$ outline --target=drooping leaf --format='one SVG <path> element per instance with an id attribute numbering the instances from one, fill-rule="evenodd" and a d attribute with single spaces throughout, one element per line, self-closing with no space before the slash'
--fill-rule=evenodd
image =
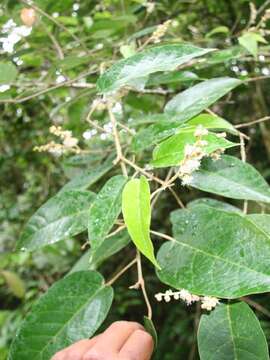
<path id="1" fill-rule="evenodd" d="M 87 229 L 88 216 L 89 212 L 89 208 L 95 197 L 94 193 L 87 191 L 77 191 L 73 190 L 71 191 L 61 192 L 52 198 L 48 200 L 45 204 L 40 207 L 30 219 L 26 225 L 17 244 L 17 249 L 22 249 L 31 251 L 78 234 Z"/>
<path id="2" fill-rule="evenodd" d="M 16 78 L 17 76 L 17 69 L 15 65 L 12 65 L 14 64 L 10 62 L 8 63 L 4 62 L 0 62 L 0 85 L 3 84 L 9 84 L 13 82 Z"/>
<path id="3" fill-rule="evenodd" d="M 270 254 L 270 234 L 256 224 L 243 214 L 199 204 L 188 210 L 179 210 L 172 213 L 171 220 L 173 224 L 173 232 L 175 241 L 165 243 L 158 252 L 158 262 L 163 269 L 157 273 L 161 281 L 177 289 L 185 288 L 198 295 L 210 295 L 223 298 L 235 298 L 249 294 L 267 292 L 270 288 L 270 273 L 268 261 Z"/>
<path id="4" fill-rule="evenodd" d="M 117 175 L 109 179 L 107 182 L 98 194 L 90 209 L 88 227 L 88 234 L 90 243 L 93 250 L 96 250 L 102 243 L 117 219 L 121 211 L 121 205 L 122 191 L 127 180 L 127 178 L 121 175 Z"/>
<path id="5" fill-rule="evenodd" d="M 223 155 L 220 160 L 214 161 L 209 158 L 203 160 L 201 168 L 193 174 L 193 179 L 191 182 L 191 186 L 199 189 L 205 191 L 236 199 L 251 200 L 269 203 L 270 201 L 270 187 L 256 169 L 236 158 L 228 155 Z"/>
<path id="6" fill-rule="evenodd" d="M 140 151 L 154 144 L 155 144 L 168 137 L 175 134 L 176 130 L 180 128 L 183 124 L 197 115 L 207 108 L 224 95 L 235 87 L 241 84 L 241 80 L 226 77 L 224 78 L 218 78 L 202 82 L 188 89 L 177 95 L 170 101 L 166 104 L 164 118 L 159 121 L 140 131 L 134 138 L 132 144 L 133 151 Z"/>
<path id="7" fill-rule="evenodd" d="M 218 78 L 214 78 L 200 83 L 182 92 L 174 97 L 166 104 L 165 108 L 165 112 L 173 114 L 181 114 L 181 121 L 185 121 L 193 117 L 214 103 L 220 98 L 242 83 L 240 80 L 234 78 L 226 77 L 222 77 Z"/>
<path id="8" fill-rule="evenodd" d="M 184 160 L 185 154 L 185 145 L 194 145 L 197 140 L 194 134 L 195 127 L 192 131 L 188 131 L 184 129 L 178 134 L 174 135 L 163 142 L 154 149 L 153 156 L 153 161 L 150 163 L 155 167 L 162 167 L 175 166 L 180 165 L 181 161 Z M 203 137 L 208 143 L 207 146 L 203 147 L 203 151 L 207 154 L 210 154 L 215 151 L 221 148 L 226 149 L 238 145 L 227 140 L 219 137 L 213 133 L 207 133 L 209 134 Z"/>
<path id="9" fill-rule="evenodd" d="M 119 61 L 115 64 L 103 74 L 102 74 L 97 83 L 98 90 L 104 93 L 116 90 L 124 86 L 133 86 L 140 80 L 141 86 L 143 87 L 147 80 L 150 74 L 161 71 L 170 71 L 174 70 L 179 66 L 186 63 L 192 59 L 203 55 L 213 50 L 210 49 L 204 49 L 188 44 L 171 44 L 167 45 L 156 46 L 145 50 L 130 57 Z"/>
<path id="10" fill-rule="evenodd" d="M 257 318 L 248 305 L 242 302 L 230 304 L 221 304 L 217 306 L 215 310 L 208 315 L 203 315 L 201 318 L 198 331 L 198 343 L 200 358 L 202 360 L 253 360 L 257 359 L 264 360 L 269 360 L 267 341 Z"/>
<path id="11" fill-rule="evenodd" d="M 88 188 L 96 182 L 114 166 L 112 157 L 109 157 L 105 162 L 93 169 L 86 170 L 82 172 L 77 176 L 76 176 L 71 180 L 60 190 L 61 192 L 69 190 L 84 190 Z"/>
<path id="12" fill-rule="evenodd" d="M 80 271 L 72 274 L 55 283 L 33 308 L 31 312 L 26 318 L 19 330 L 12 344 L 9 356 L 9 360 L 50 360 L 55 353 L 79 340 L 91 337 L 96 331 L 104 320 L 108 312 L 112 302 L 113 296 L 113 292 L 112 288 L 104 285 L 104 281 L 102 277 L 99 273 L 88 271 Z"/>
<path id="13" fill-rule="evenodd" d="M 147 179 L 143 176 L 139 179 L 131 179 L 125 186 L 122 197 L 122 209 L 124 220 L 131 238 L 140 252 L 144 254 L 155 266 L 159 268 L 159 266 L 155 258 L 153 245 L 150 236 L 151 209 L 150 200 L 150 188 Z"/>
<path id="14" fill-rule="evenodd" d="M 144 316 L 144 327 L 147 332 L 152 336 L 154 343 L 154 349 L 156 349 L 158 344 L 158 338 L 156 329 L 152 320 L 146 316 Z"/>
<path id="15" fill-rule="evenodd" d="M 0 270 L 0 276 L 2 275 L 6 282 L 10 290 L 15 296 L 19 298 L 23 298 L 25 294 L 25 285 L 21 278 L 15 273 L 7 270 Z"/>
<path id="16" fill-rule="evenodd" d="M 217 34 L 223 34 L 227 35 L 229 32 L 229 28 L 226 26 L 218 26 L 216 27 L 212 30 L 206 34 L 206 38 L 210 38 Z"/>

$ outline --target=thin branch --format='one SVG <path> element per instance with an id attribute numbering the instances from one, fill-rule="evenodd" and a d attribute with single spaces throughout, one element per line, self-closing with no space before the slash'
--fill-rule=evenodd
<path id="1" fill-rule="evenodd" d="M 128 174 L 125 162 L 123 160 L 123 155 L 120 141 L 119 134 L 117 128 L 117 121 L 115 117 L 111 108 L 110 104 L 109 103 L 107 107 L 111 123 L 112 123 L 115 145 L 117 156 L 116 160 L 114 162 L 116 165 L 119 161 L 122 169 L 123 175 L 127 177 L 128 175 Z"/>
<path id="2" fill-rule="evenodd" d="M 261 5 L 262 6 L 258 9 L 257 13 L 257 16 L 261 14 L 270 4 L 270 0 L 266 0 L 268 1 L 265 1 L 265 3 Z"/>
<path id="3" fill-rule="evenodd" d="M 137 263 L 137 258 L 134 259 L 123 268 L 110 280 L 105 284 L 108 286 L 112 285 L 118 278 L 119 278 L 130 268 L 135 264 Z"/>
<path id="4" fill-rule="evenodd" d="M 20 0 L 20 1 L 28 6 L 29 6 L 48 19 L 61 29 L 68 33 L 71 37 L 83 47 L 86 52 L 88 52 L 89 51 L 87 47 L 84 42 L 75 35 L 64 25 L 58 21 L 36 5 L 34 4 L 32 0 Z"/>
<path id="5" fill-rule="evenodd" d="M 49 92 L 62 87 L 66 86 L 70 86 L 75 82 L 88 75 L 94 72 L 93 71 L 93 70 L 90 71 L 85 73 L 73 79 L 68 80 L 52 86 L 48 88 L 43 89 L 31 95 L 20 98 L 10 99 L 0 100 L 0 103 L 4 103 L 17 104 L 25 102 L 41 95 L 43 95 Z M 96 84 L 92 84 L 92 88 L 94 88 Z"/>
<path id="6" fill-rule="evenodd" d="M 265 315 L 270 318 L 270 312 L 268 310 L 258 303 L 252 300 L 247 297 L 243 297 L 240 299 L 244 301 L 252 307 L 254 308 Z"/>
<path id="7" fill-rule="evenodd" d="M 252 126 L 252 125 L 260 123 L 265 121 L 270 120 L 270 116 L 265 116 L 265 117 L 249 122 L 241 124 L 236 125 L 235 128 L 242 128 Z"/>
<path id="8" fill-rule="evenodd" d="M 138 280 L 136 284 L 130 287 L 130 289 L 137 289 L 141 288 L 143 295 L 147 308 L 148 315 L 147 315 L 149 319 L 152 319 L 152 309 L 147 293 L 145 285 L 145 283 L 142 270 L 141 260 L 141 256 L 139 250 L 137 250 L 137 254 L 136 258 L 138 275 Z"/>
<path id="9" fill-rule="evenodd" d="M 172 237 L 166 234 L 161 233 L 153 230 L 150 230 L 150 234 L 151 232 L 152 234 L 165 239 L 171 241 L 175 241 L 173 242 L 177 241 Z"/>
<path id="10" fill-rule="evenodd" d="M 179 206 L 180 207 L 183 209 L 185 209 L 185 206 L 178 195 L 176 193 L 172 187 L 169 187 L 169 191 L 171 192 Z"/>

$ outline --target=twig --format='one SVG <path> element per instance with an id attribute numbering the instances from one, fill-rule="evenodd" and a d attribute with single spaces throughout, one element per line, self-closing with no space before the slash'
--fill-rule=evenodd
<path id="1" fill-rule="evenodd" d="M 190 352 L 188 360 L 192 360 L 194 359 L 196 350 L 197 344 L 196 340 L 199 323 L 201 312 L 201 308 L 199 303 L 197 303 L 196 306 L 196 311 L 194 321 L 193 341 L 193 345 Z"/>
<path id="2" fill-rule="evenodd" d="M 106 236 L 106 238 L 109 238 L 115 235 L 121 231 L 126 228 L 126 225 L 122 225 L 120 226 L 115 230 Z"/>
<path id="3" fill-rule="evenodd" d="M 110 280 L 105 284 L 108 286 L 112 285 L 119 277 L 120 277 L 130 268 L 137 262 L 137 258 L 134 259 L 123 268 Z"/>
<path id="4" fill-rule="evenodd" d="M 151 306 L 147 293 L 145 286 L 145 283 L 142 270 L 141 260 L 141 256 L 139 250 L 137 250 L 137 254 L 136 258 L 138 275 L 138 280 L 136 284 L 130 287 L 130 289 L 137 289 L 141 288 L 144 298 L 147 307 L 148 317 L 150 319 L 152 319 L 152 310 Z"/>
<path id="5" fill-rule="evenodd" d="M 44 89 L 41 90 L 35 93 L 25 97 L 20 98 L 10 99 L 0 100 L 0 103 L 6 103 L 17 104 L 22 103 L 49 92 L 62 87 L 66 86 L 70 86 L 75 82 L 84 77 L 94 72 L 92 70 L 83 74 L 82 74 L 74 79 L 71 79 L 52 86 L 48 88 Z M 94 86 L 96 85 L 92 84 L 92 88 L 96 87 Z"/>
<path id="6" fill-rule="evenodd" d="M 132 167 L 137 171 L 140 173 L 141 173 L 147 177 L 151 180 L 153 180 L 157 182 L 162 185 L 166 184 L 165 183 L 164 181 L 157 177 L 152 174 L 149 173 L 145 170 L 137 165 L 133 162 L 124 157 L 122 159 L 123 163 L 124 162 Z"/>
<path id="7" fill-rule="evenodd" d="M 63 60 L 64 58 L 64 54 L 62 49 L 60 45 L 52 33 L 48 30 L 46 24 L 45 26 L 45 23 L 43 27 L 48 36 L 52 42 L 56 50 L 58 56 L 60 60 Z"/>
<path id="8" fill-rule="evenodd" d="M 268 1 L 265 1 L 265 3 L 261 5 L 262 6 L 258 9 L 257 13 L 257 16 L 261 14 L 268 6 L 269 4 L 270 6 L 270 0 L 266 0 Z"/>
<path id="9" fill-rule="evenodd" d="M 172 194 L 176 200 L 179 206 L 183 209 L 185 209 L 185 206 L 181 200 L 172 187 L 169 187 L 169 190 Z"/>
<path id="10" fill-rule="evenodd" d="M 110 104 L 109 103 L 107 107 L 111 123 L 112 123 L 113 131 L 114 138 L 117 157 L 115 161 L 115 164 L 119 162 L 120 162 L 121 167 L 122 169 L 123 175 L 127 177 L 128 175 L 126 165 L 124 161 L 123 160 L 123 155 L 120 141 L 119 134 L 117 128 L 117 121 L 115 117 L 111 108 Z"/>
<path id="11" fill-rule="evenodd" d="M 244 82 L 248 83 L 250 82 L 264 80 L 270 78 L 270 75 L 266 75 L 264 76 L 257 76 L 259 77 L 250 78 L 244 81 Z"/>
<path id="12" fill-rule="evenodd" d="M 252 307 L 254 308 L 265 315 L 270 318 L 270 312 L 268 310 L 258 303 L 252 300 L 247 297 L 243 297 L 240 299 L 244 301 Z"/>
<path id="13" fill-rule="evenodd" d="M 173 242 L 177 241 L 172 237 L 166 234 L 161 233 L 153 230 L 150 230 L 150 234 L 151 232 L 152 234 L 165 239 L 171 241 L 175 241 Z"/>
<path id="14" fill-rule="evenodd" d="M 53 17 L 51 16 L 43 10 L 36 5 L 34 4 L 32 0 L 20 0 L 20 1 L 28 6 L 29 6 L 35 10 L 39 13 L 44 16 L 51 21 L 61 29 L 65 31 L 77 42 L 83 47 L 86 52 L 88 52 L 89 51 L 84 42 L 71 32 L 66 26 L 59 22 Z"/>
<path id="15" fill-rule="evenodd" d="M 252 126 L 252 125 L 260 123 L 265 121 L 270 120 L 270 116 L 265 116 L 265 117 L 249 122 L 241 124 L 236 125 L 235 128 L 240 128 Z"/>

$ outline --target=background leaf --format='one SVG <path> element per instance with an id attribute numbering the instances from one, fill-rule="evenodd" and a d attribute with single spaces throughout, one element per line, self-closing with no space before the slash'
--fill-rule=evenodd
<path id="1" fill-rule="evenodd" d="M 72 191 L 62 192 L 53 197 L 40 207 L 30 219 L 26 225 L 17 244 L 17 249 L 34 250 L 46 245 L 51 244 L 75 235 L 87 229 L 87 225 L 90 205 L 95 200 L 95 194 L 88 191 Z"/>
<path id="2" fill-rule="evenodd" d="M 76 272 L 60 280 L 51 287 L 46 294 L 42 296 L 31 312 L 26 318 L 19 331 L 12 345 L 9 356 L 9 360 L 50 360 L 53 355 L 58 351 L 66 347 L 79 340 L 91 337 L 99 327 L 105 318 L 111 305 L 113 297 L 113 289 L 104 285 L 104 281 L 102 277 L 99 273 L 87 271 L 81 272 Z"/>
<path id="3" fill-rule="evenodd" d="M 103 74 L 102 74 L 97 83 L 98 91 L 105 92 L 114 91 L 124 86 L 132 86 L 136 83 L 138 79 L 143 79 L 141 85 L 143 86 L 146 82 L 150 74 L 161 71 L 172 71 L 182 64 L 186 63 L 192 59 L 203 55 L 213 50 L 210 49 L 204 49 L 188 44 L 177 44 L 156 46 L 145 50 L 130 57 L 119 61 L 115 64 Z"/>
<path id="4" fill-rule="evenodd" d="M 117 219 L 121 211 L 121 207 L 122 191 L 125 184 L 128 179 L 120 174 L 109 179 L 107 182 L 97 195 L 97 196 L 90 209 L 88 227 L 88 234 L 90 243 L 93 250 L 97 249 L 102 243 Z"/>
<path id="5" fill-rule="evenodd" d="M 209 158 L 204 159 L 199 170 L 193 173 L 193 178 L 191 182 L 191 186 L 199 189 L 205 191 L 236 199 L 243 199 L 269 203 L 270 201 L 270 187 L 257 170 L 250 165 L 234 157 L 227 155 L 223 155 L 220 160 L 214 161 Z"/>
<path id="6" fill-rule="evenodd" d="M 150 202 L 150 190 L 148 182 L 144 176 L 140 176 L 142 178 L 130 180 L 126 185 L 123 191 L 122 202 L 122 210 L 125 223 L 132 240 L 141 253 L 143 253 L 157 268 L 159 266 L 155 258 L 153 245 L 150 236 L 151 209 Z"/>
<path id="7" fill-rule="evenodd" d="M 25 294 L 25 285 L 21 278 L 15 273 L 10 271 L 4 270 L 0 270 L 0 276 L 1 274 L 4 278 L 10 290 L 15 296 L 19 298 L 23 298 Z"/>
<path id="8" fill-rule="evenodd" d="M 241 302 L 230 304 L 221 304 L 217 306 L 215 310 L 208 315 L 203 315 L 201 318 L 198 331 L 198 341 L 200 360 L 253 360 L 257 359 L 264 360 L 269 360 L 268 348 L 265 336 L 258 320 L 253 312 L 246 303 Z"/>
<path id="9" fill-rule="evenodd" d="M 9 84 L 13 82 L 16 79 L 17 75 L 17 69 L 15 65 L 13 63 L 9 62 L 10 63 L 4 62 L 0 62 L 0 84 Z"/>
<path id="10" fill-rule="evenodd" d="M 267 292 L 270 288 L 270 272 L 268 264 L 270 253 L 270 233 L 267 233 L 247 217 L 239 213 L 203 205 L 196 204 L 189 210 L 178 210 L 172 213 L 171 218 L 175 241 L 165 243 L 158 252 L 158 262 L 163 269 L 157 273 L 161 281 L 177 289 L 185 288 L 191 292 L 200 295 L 210 295 L 223 298 L 235 298 L 249 294 Z"/>

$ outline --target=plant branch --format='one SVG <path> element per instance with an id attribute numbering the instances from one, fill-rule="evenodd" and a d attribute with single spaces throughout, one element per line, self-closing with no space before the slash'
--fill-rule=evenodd
<path id="1" fill-rule="evenodd" d="M 270 116 L 267 116 L 263 117 L 259 119 L 249 122 L 241 124 L 236 125 L 235 128 L 242 128 L 251 126 L 265 121 L 270 120 Z"/>
<path id="2" fill-rule="evenodd" d="M 112 285 L 115 281 L 119 278 L 130 268 L 135 264 L 136 264 L 137 260 L 137 258 L 134 258 L 134 259 L 118 272 L 113 278 L 109 280 L 106 284 L 108 286 Z"/>

